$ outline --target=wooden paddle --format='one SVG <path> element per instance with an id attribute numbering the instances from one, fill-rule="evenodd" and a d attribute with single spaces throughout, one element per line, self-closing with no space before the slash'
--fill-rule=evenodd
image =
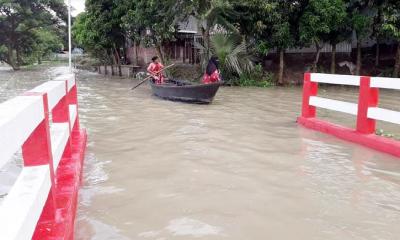
<path id="1" fill-rule="evenodd" d="M 147 77 L 138 84 L 135 86 L 130 89 L 133 90 L 140 86 L 141 85 L 145 82 L 152 78 L 154 76 L 151 76 Z M 170 68 L 176 64 L 172 64 L 155 73 L 154 74 L 154 75 L 158 74 L 167 69 Z"/>

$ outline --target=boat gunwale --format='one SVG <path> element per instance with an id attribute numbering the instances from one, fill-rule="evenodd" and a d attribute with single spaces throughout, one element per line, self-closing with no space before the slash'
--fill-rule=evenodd
<path id="1" fill-rule="evenodd" d="M 183 86 L 176 85 L 170 84 L 172 85 L 164 84 L 155 84 L 154 81 L 151 80 L 150 83 L 151 86 L 163 88 L 187 88 L 204 87 L 214 87 L 218 86 L 218 87 L 222 86 L 222 83 L 220 82 L 213 83 L 207 84 L 203 84 L 181 85 Z"/>

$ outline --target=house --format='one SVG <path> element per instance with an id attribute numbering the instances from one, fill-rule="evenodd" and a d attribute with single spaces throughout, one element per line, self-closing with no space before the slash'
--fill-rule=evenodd
<path id="1" fill-rule="evenodd" d="M 199 33 L 198 26 L 198 22 L 195 18 L 191 16 L 185 21 L 179 23 L 175 41 L 164 44 L 163 49 L 166 58 L 170 61 L 180 63 L 195 64 L 200 62 L 200 60 L 198 52 L 195 48 L 195 41 L 199 41 L 202 37 Z M 133 64 L 134 62 L 136 65 L 136 51 L 137 49 L 138 61 L 137 65 L 146 65 L 150 62 L 152 57 L 158 53 L 154 48 L 147 48 L 143 46 L 139 46 L 135 49 L 137 47 L 131 44 L 127 51 L 127 57 L 129 62 Z"/>

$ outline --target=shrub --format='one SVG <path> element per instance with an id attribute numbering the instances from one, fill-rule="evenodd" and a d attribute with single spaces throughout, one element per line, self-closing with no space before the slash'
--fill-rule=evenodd
<path id="1" fill-rule="evenodd" d="M 233 81 L 233 85 L 245 87 L 251 87 L 249 86 L 260 87 L 269 87 L 274 85 L 274 74 L 269 72 L 264 72 L 263 67 L 259 64 L 257 65 L 256 65 L 252 71 L 246 72 L 241 74 L 239 78 L 238 78 Z"/>

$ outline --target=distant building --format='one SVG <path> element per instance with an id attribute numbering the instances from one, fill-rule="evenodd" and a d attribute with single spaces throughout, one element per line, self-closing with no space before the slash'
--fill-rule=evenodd
<path id="1" fill-rule="evenodd" d="M 200 57 L 198 51 L 195 46 L 195 42 L 202 43 L 202 36 L 199 27 L 199 22 L 195 17 L 191 16 L 185 21 L 183 21 L 178 24 L 178 29 L 176 37 L 176 40 L 165 44 L 163 48 L 167 58 L 172 61 L 175 62 L 195 64 L 200 62 Z M 138 49 L 139 61 L 138 65 L 144 65 L 148 64 L 153 56 L 158 54 L 154 48 L 146 48 L 141 45 Z M 347 41 L 337 44 L 336 51 L 338 53 L 350 54 L 357 46 L 357 40 L 354 32 L 351 43 Z M 313 45 L 308 47 L 287 49 L 286 53 L 315 53 L 317 49 Z M 129 62 L 134 63 L 135 61 L 135 51 L 134 47 L 130 47 L 127 54 Z M 377 42 L 373 39 L 367 39 L 362 42 L 362 47 L 373 47 Z M 321 53 L 328 53 L 332 52 L 332 46 L 329 44 L 324 44 L 321 50 Z M 270 53 L 275 53 L 275 50 L 271 50 Z M 219 31 L 221 29 L 215 29 Z M 388 42 L 387 44 L 392 44 Z"/>
<path id="2" fill-rule="evenodd" d="M 176 40 L 168 43 L 164 44 L 163 49 L 166 56 L 170 61 L 192 64 L 199 63 L 200 60 L 198 52 L 195 48 L 194 41 L 201 41 L 201 35 L 198 29 L 198 21 L 194 17 L 190 17 L 185 21 L 178 23 L 178 30 L 176 36 Z M 157 55 L 157 51 L 153 48 L 148 48 L 141 46 L 137 48 L 139 59 L 138 65 L 145 65 L 149 63 L 154 55 Z M 130 48 L 128 48 L 127 55 L 128 60 L 130 64 L 134 64 L 136 60 L 135 52 L 136 52 L 135 48 L 132 43 Z"/>

